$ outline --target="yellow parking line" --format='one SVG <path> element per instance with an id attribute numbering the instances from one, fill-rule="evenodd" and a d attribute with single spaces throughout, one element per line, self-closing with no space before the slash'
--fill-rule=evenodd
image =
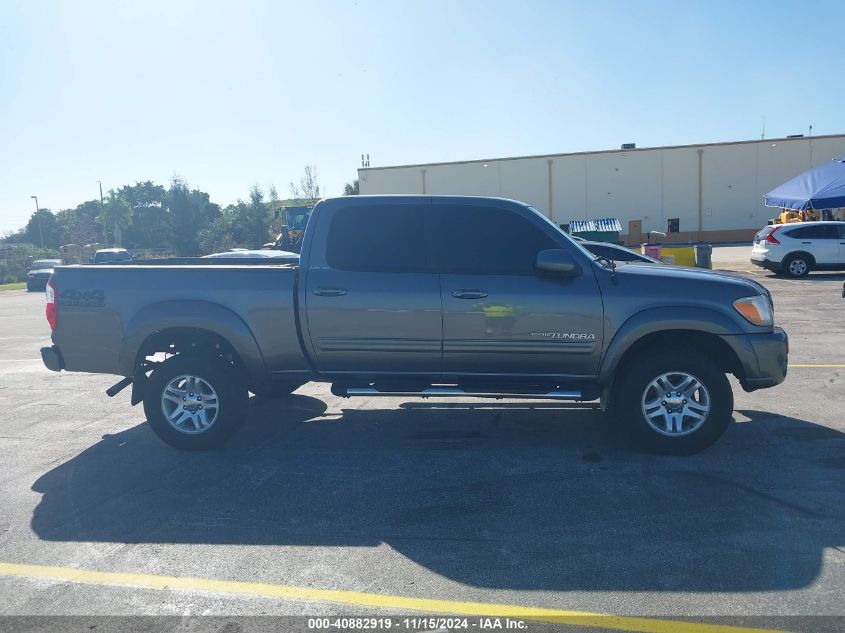
<path id="1" fill-rule="evenodd" d="M 845 364 L 794 364 L 790 363 L 788 368 L 845 368 Z"/>
<path id="2" fill-rule="evenodd" d="M 61 567 L 8 563 L 0 563 L 0 576 L 16 576 L 99 585 L 134 587 L 163 590 L 189 590 L 214 592 L 370 607 L 382 609 L 419 611 L 462 616 L 495 617 L 558 623 L 574 626 L 646 633 L 771 633 L 773 629 L 763 629 L 638 617 L 618 616 L 607 614 L 503 604 L 431 599 L 341 590 L 324 589 L 265 583 L 132 573 L 108 572 Z"/>

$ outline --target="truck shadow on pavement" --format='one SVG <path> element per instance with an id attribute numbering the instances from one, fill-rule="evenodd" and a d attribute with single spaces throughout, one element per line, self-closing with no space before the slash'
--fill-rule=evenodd
<path id="1" fill-rule="evenodd" d="M 454 581 L 486 588 L 550 590 L 725 591 L 786 590 L 809 585 L 819 574 L 825 548 L 845 545 L 845 434 L 811 422 L 760 411 L 739 411 L 724 438 L 707 452 L 688 458 L 647 456 L 626 448 L 592 410 L 554 404 L 405 403 L 397 409 L 345 409 L 334 415 L 316 398 L 296 395 L 278 403 L 254 403 L 247 426 L 223 451 L 185 454 L 163 445 L 144 424 L 109 436 L 40 477 L 32 488 L 43 495 L 30 523 L 37 536 L 47 541 L 371 547 L 386 543 L 412 561 Z"/>

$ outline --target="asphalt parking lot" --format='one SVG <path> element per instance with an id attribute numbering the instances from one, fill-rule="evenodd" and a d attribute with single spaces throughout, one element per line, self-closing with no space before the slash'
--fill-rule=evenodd
<path id="1" fill-rule="evenodd" d="M 733 260 L 726 251 L 716 265 L 751 275 L 773 291 L 777 322 L 790 333 L 790 375 L 781 387 L 747 394 L 735 383 L 735 423 L 713 448 L 689 458 L 650 457 L 628 449 L 591 407 L 555 403 L 464 400 L 339 399 L 314 382 L 277 403 L 253 399 L 247 426 L 224 451 L 202 454 L 181 453 L 161 443 L 145 425 L 142 407 L 130 407 L 128 390 L 111 399 L 103 393 L 116 379 L 105 376 L 50 373 L 41 364 L 37 350 L 50 339 L 41 295 L 12 290 L 0 294 L 0 614 L 177 615 L 410 613 L 411 608 L 457 614 L 466 603 L 487 603 L 499 609 L 532 607 L 578 612 L 706 621 L 741 614 L 730 623 L 802 630 L 836 630 L 844 621 L 758 620 L 744 616 L 845 616 L 845 300 L 840 296 L 845 275 L 820 273 L 800 282 L 776 278 L 747 264 L 747 250 Z M 624 618 L 610 627 L 627 631 Z"/>

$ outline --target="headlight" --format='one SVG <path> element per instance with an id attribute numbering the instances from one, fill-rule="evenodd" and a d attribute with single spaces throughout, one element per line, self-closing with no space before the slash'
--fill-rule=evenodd
<path id="1" fill-rule="evenodd" d="M 741 298 L 734 301 L 733 306 L 743 317 L 754 325 L 763 326 L 769 326 L 773 325 L 773 317 L 771 305 L 767 299 L 761 295 L 756 296 Z"/>

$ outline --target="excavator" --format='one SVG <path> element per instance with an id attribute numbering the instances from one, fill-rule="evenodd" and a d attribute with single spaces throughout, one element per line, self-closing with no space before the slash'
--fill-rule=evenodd
<path id="1" fill-rule="evenodd" d="M 816 210 L 809 207 L 799 211 L 791 209 L 782 209 L 781 213 L 775 218 L 769 220 L 768 224 L 784 224 L 798 222 L 828 220 L 834 220 L 833 214 L 831 209 Z"/>

